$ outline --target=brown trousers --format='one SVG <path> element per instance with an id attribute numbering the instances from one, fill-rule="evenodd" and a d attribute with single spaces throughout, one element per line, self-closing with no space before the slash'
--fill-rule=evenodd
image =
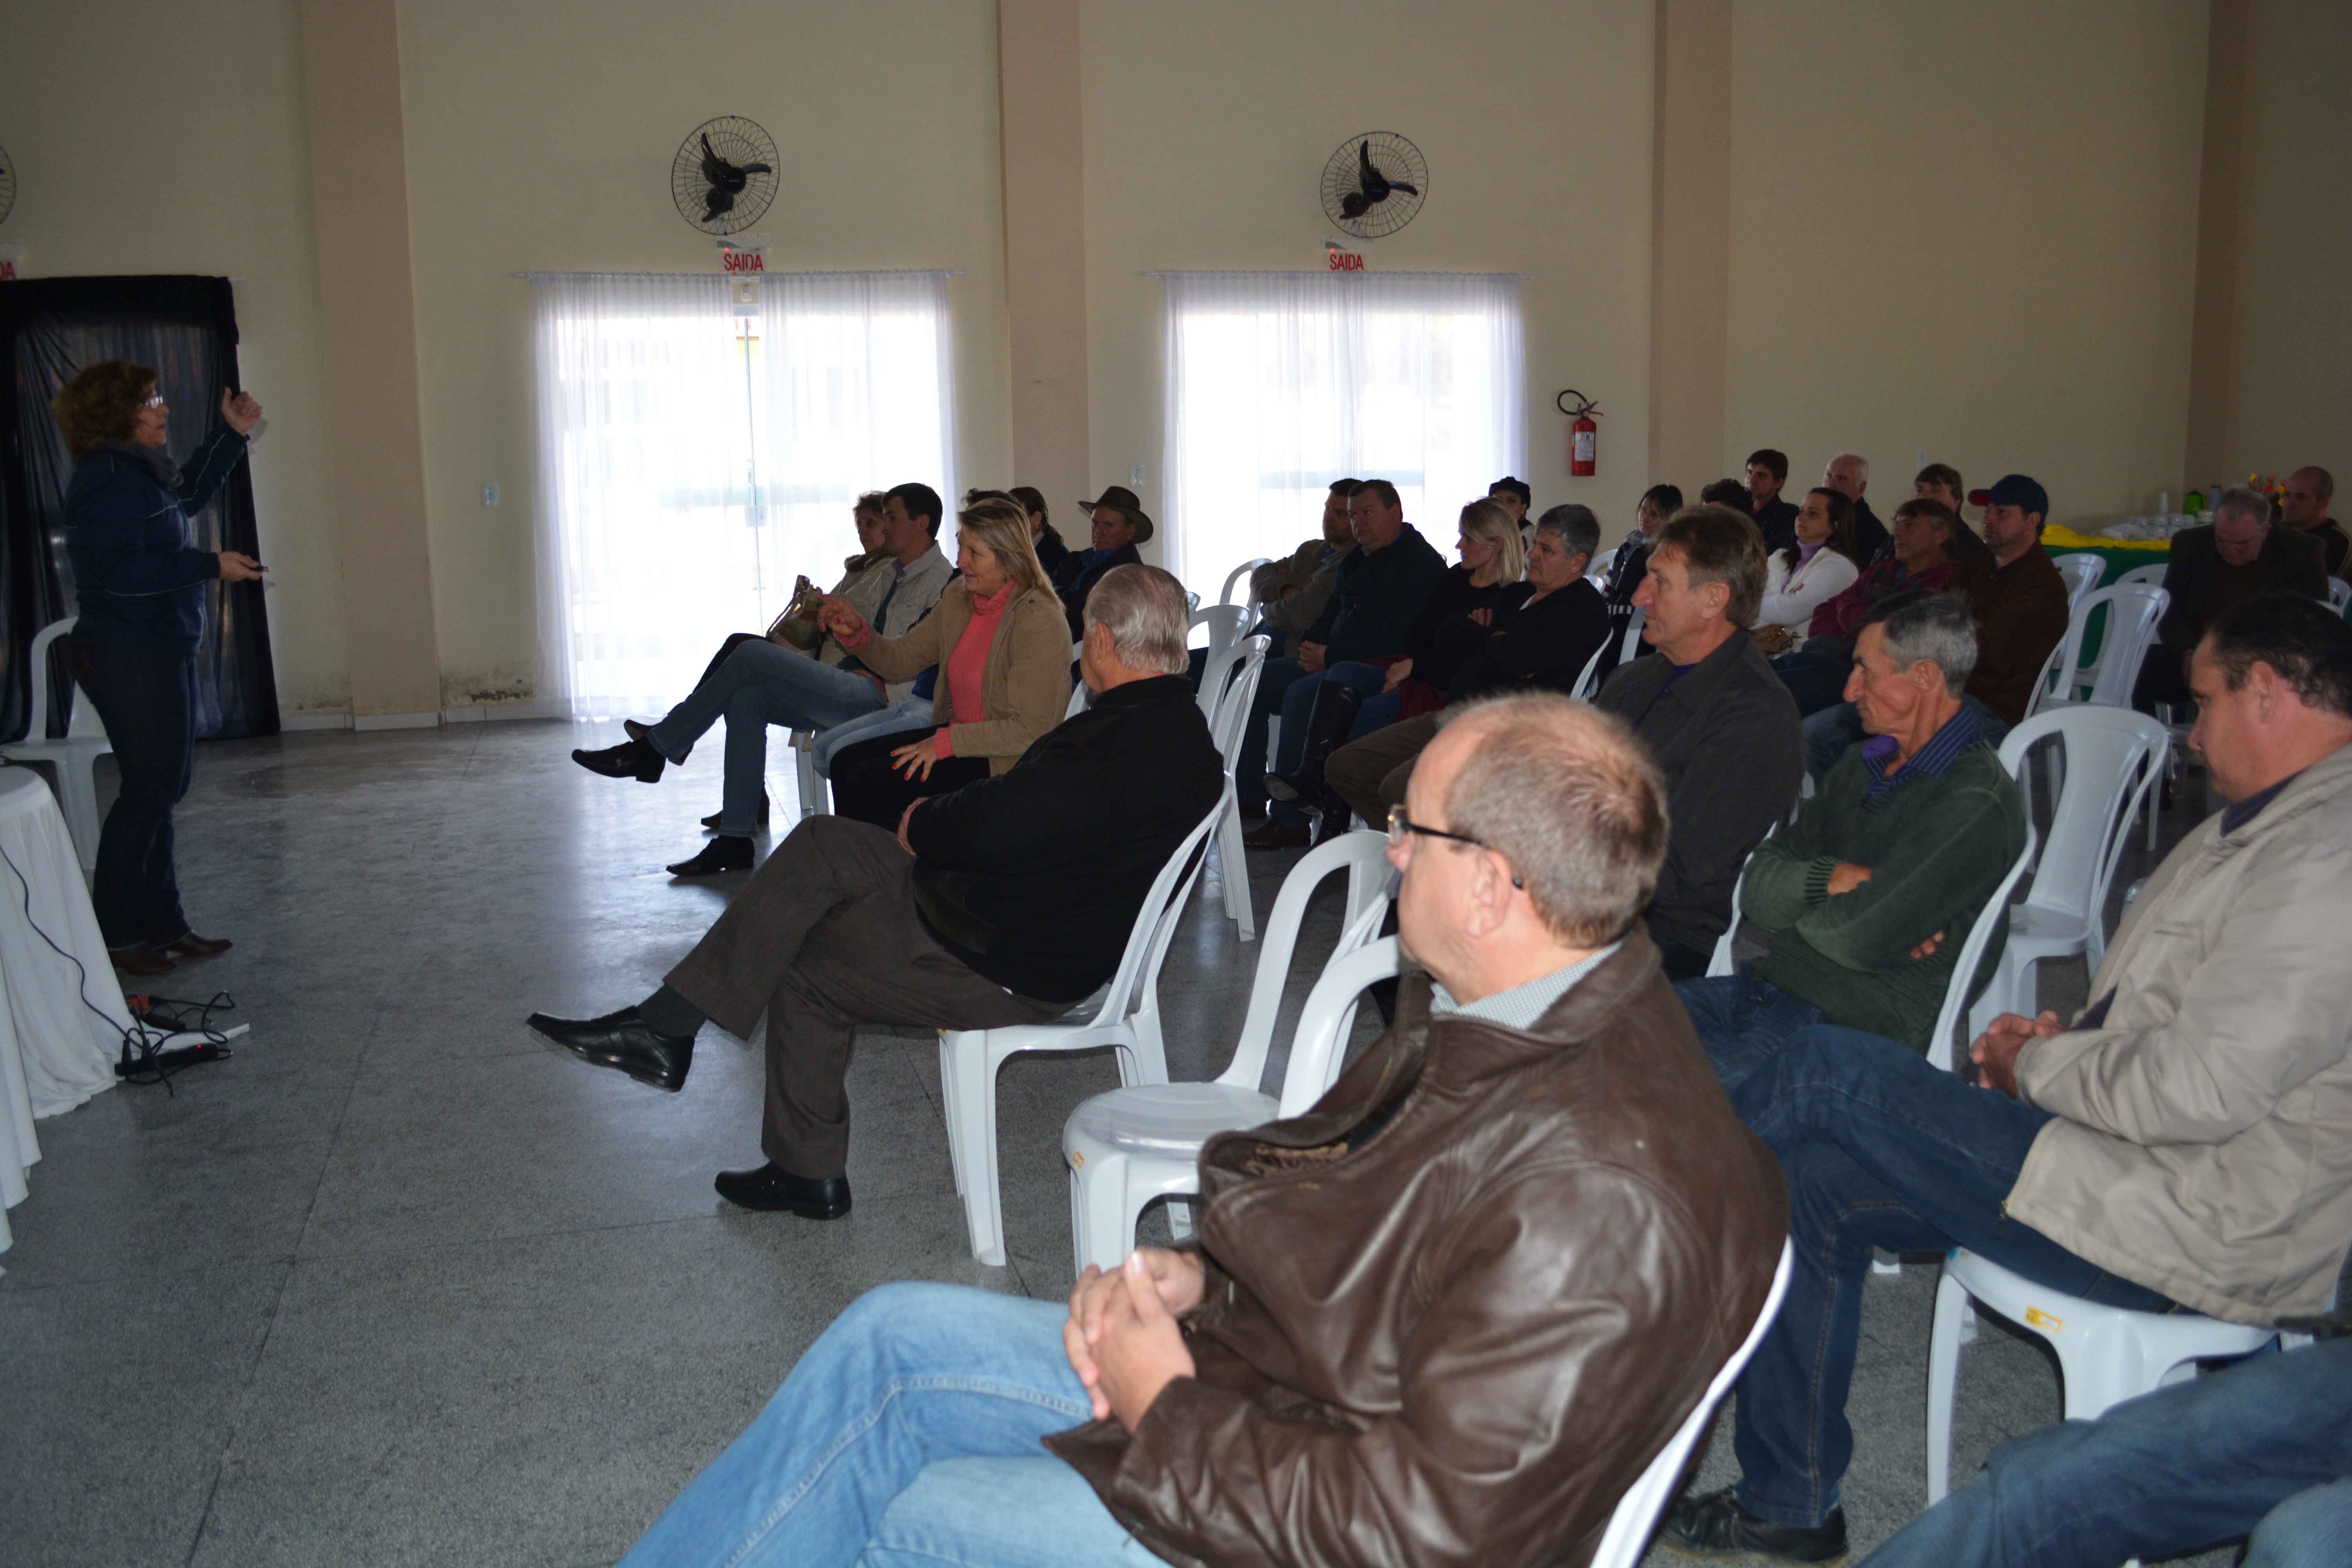
<path id="1" fill-rule="evenodd" d="M 1438 715 L 1429 714 L 1381 728 L 1335 751 L 1326 761 L 1325 779 L 1358 816 L 1372 829 L 1386 831 L 1390 807 L 1403 804 L 1414 762 L 1437 733 Z"/>
<path id="2" fill-rule="evenodd" d="M 761 1148 L 768 1159 L 796 1176 L 820 1178 L 845 1175 L 850 1123 L 845 1080 L 858 1023 L 949 1028 L 985 1028 L 1050 1020 L 1068 1011 L 1068 1005 L 1020 997 L 975 973 L 939 945 L 916 913 L 910 858 L 890 832 L 870 825 L 825 815 L 804 820 L 764 862 L 698 944 L 664 981 L 730 1035 L 749 1040 L 763 1009 L 767 1016 L 766 1089 Z"/>

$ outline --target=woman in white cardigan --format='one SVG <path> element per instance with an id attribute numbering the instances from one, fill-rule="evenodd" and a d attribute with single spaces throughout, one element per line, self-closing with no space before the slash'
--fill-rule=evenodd
<path id="1" fill-rule="evenodd" d="M 1801 647 L 1815 609 L 1855 582 L 1860 569 L 1853 557 L 1853 513 L 1851 500 L 1841 492 L 1816 488 L 1806 493 L 1794 522 L 1798 545 L 1773 552 L 1768 559 L 1767 583 L 1759 614 L 1751 629 L 1760 647 L 1770 657 Z"/>

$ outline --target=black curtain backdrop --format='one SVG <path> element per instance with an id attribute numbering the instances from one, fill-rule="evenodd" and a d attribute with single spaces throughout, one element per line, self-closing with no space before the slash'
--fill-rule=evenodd
<path id="1" fill-rule="evenodd" d="M 61 652 L 50 661 L 51 712 L 30 715 L 28 654 L 37 632 L 76 610 L 73 574 L 65 543 L 63 504 L 73 466 L 49 411 L 50 400 L 82 367 L 114 357 L 152 366 L 171 409 L 170 447 L 183 461 L 215 427 L 222 388 L 241 389 L 236 363 L 237 334 L 230 283 L 221 277 L 157 276 L 45 279 L 0 283 L 0 735 L 21 739 L 36 725 L 44 735 L 63 733 L 68 680 Z M 206 739 L 275 734 L 279 722 L 261 584 L 213 583 L 196 663 L 196 735 Z M 259 553 L 249 464 L 241 464 L 210 505 L 190 521 L 196 548 Z"/>

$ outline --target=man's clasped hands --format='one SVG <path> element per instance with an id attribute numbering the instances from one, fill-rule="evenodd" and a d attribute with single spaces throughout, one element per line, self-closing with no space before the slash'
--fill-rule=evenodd
<path id="1" fill-rule="evenodd" d="M 1131 1433 L 1170 1382 L 1195 1374 L 1195 1364 L 1175 1317 L 1198 1306 L 1203 1298 L 1204 1276 L 1195 1255 L 1159 1248 L 1137 1248 L 1116 1271 L 1088 1265 L 1069 1296 L 1070 1315 L 1064 1327 L 1065 1349 L 1072 1366 L 1089 1393 L 1096 1419 L 1115 1417 Z"/>

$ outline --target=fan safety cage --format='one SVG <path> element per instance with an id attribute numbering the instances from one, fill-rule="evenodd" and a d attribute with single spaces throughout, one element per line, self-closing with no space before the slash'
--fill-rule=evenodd
<path id="1" fill-rule="evenodd" d="M 724 116 L 709 121 L 689 134 L 677 151 L 672 169 L 672 193 L 677 208 L 690 225 L 704 232 L 721 236 L 746 231 L 766 213 L 778 189 L 777 150 L 772 136 L 756 122 L 741 116 Z"/>
<path id="2" fill-rule="evenodd" d="M 1381 238 L 1397 232 L 1417 215 L 1429 191 L 1427 164 L 1419 148 L 1404 136 L 1391 132 L 1374 132 L 1349 138 L 1330 156 L 1321 177 L 1321 201 L 1327 219 L 1344 233 L 1360 239 Z"/>

